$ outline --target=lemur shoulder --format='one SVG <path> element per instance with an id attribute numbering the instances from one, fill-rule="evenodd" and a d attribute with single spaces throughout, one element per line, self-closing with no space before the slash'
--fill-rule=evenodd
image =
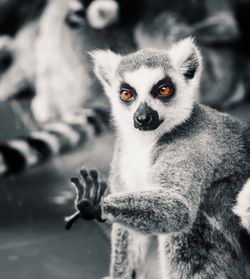
<path id="1" fill-rule="evenodd" d="M 112 250 L 110 278 L 138 278 L 148 251 L 152 236 L 157 236 L 160 274 L 160 278 L 248 278 L 248 263 L 242 247 L 242 239 L 250 239 L 241 226 L 239 219 L 232 211 L 238 194 L 250 175 L 250 159 L 248 147 L 244 139 L 245 127 L 240 121 L 230 116 L 196 103 L 195 98 L 199 85 L 202 67 L 202 59 L 198 49 L 190 37 L 165 50 L 145 49 L 123 57 L 110 51 L 96 51 L 92 53 L 96 75 L 100 80 L 111 103 L 113 119 L 117 130 L 117 138 L 109 182 L 110 194 L 103 198 L 101 204 L 95 205 L 99 197 L 94 199 L 95 210 L 90 212 L 86 206 L 86 199 L 92 199 L 94 194 L 85 194 L 93 187 L 99 187 L 97 175 L 84 170 L 81 184 L 79 179 L 75 181 L 78 188 L 84 183 L 85 191 L 79 191 L 78 202 L 84 199 L 85 206 L 77 207 L 83 217 L 89 212 L 92 217 L 112 223 Z"/>

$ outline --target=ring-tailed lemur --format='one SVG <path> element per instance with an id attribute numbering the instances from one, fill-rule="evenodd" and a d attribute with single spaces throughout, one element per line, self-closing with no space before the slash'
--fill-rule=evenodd
<path id="1" fill-rule="evenodd" d="M 0 176 L 12 174 L 31 167 L 45 161 L 53 156 L 73 149 L 86 142 L 91 135 L 99 136 L 106 129 L 109 121 L 109 114 L 105 109 L 99 108 L 92 108 L 84 109 L 72 118 L 61 122 L 53 122 L 43 125 L 42 130 L 33 131 L 27 136 L 12 139 L 6 142 L 0 144 Z"/>
<path id="2" fill-rule="evenodd" d="M 190 37 L 165 50 L 145 49 L 126 56 L 118 55 L 110 51 L 96 51 L 91 54 L 95 65 L 95 73 L 100 80 L 111 103 L 112 111 L 117 130 L 117 137 L 110 178 L 110 194 L 101 199 L 104 189 L 95 172 L 82 171 L 82 179 L 72 179 L 78 190 L 77 208 L 79 212 L 73 217 L 73 221 L 80 217 L 87 219 L 95 219 L 112 223 L 112 249 L 110 278 L 137 278 L 145 260 L 152 236 L 157 236 L 158 242 L 159 268 L 155 266 L 155 270 L 160 269 L 160 278 L 249 278 L 248 266 L 242 243 L 249 237 L 240 225 L 239 219 L 232 211 L 237 195 L 250 175 L 250 160 L 247 143 L 244 139 L 245 127 L 240 121 L 230 116 L 196 103 L 195 96 L 199 86 L 202 64 L 200 53 Z"/>

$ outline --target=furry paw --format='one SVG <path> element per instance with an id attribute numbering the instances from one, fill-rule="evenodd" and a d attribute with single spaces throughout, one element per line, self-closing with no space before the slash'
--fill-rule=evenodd
<path id="1" fill-rule="evenodd" d="M 72 177 L 71 181 L 75 187 L 77 192 L 77 196 L 75 202 L 76 207 L 77 211 L 68 221 L 66 225 L 66 229 L 70 229 L 72 225 L 77 219 L 81 218 L 85 220 L 91 220 L 95 219 L 100 222 L 104 222 L 101 216 L 101 204 L 102 198 L 106 190 L 107 186 L 106 182 L 99 178 L 101 177 L 97 170 L 90 170 L 82 169 L 80 172 L 80 178 L 76 177 Z"/>

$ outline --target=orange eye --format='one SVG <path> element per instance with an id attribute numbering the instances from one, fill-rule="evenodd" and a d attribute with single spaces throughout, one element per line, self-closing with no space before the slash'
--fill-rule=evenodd
<path id="1" fill-rule="evenodd" d="M 128 101 L 133 98 L 133 96 L 132 92 L 131 92 L 128 90 L 123 90 L 122 92 L 121 90 L 120 97 L 123 101 Z"/>
<path id="2" fill-rule="evenodd" d="M 170 95 L 172 92 L 172 88 L 169 86 L 163 86 L 159 88 L 159 95 L 164 97 Z"/>

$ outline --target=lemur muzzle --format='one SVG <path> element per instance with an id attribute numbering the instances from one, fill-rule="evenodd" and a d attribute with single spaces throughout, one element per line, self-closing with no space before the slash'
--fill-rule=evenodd
<path id="1" fill-rule="evenodd" d="M 159 126 L 162 122 L 163 121 L 159 119 L 159 115 L 156 111 L 151 108 L 145 103 L 144 103 L 139 106 L 134 115 L 134 126 L 135 128 L 140 130 L 147 131 L 153 130 L 159 127 Z"/>

